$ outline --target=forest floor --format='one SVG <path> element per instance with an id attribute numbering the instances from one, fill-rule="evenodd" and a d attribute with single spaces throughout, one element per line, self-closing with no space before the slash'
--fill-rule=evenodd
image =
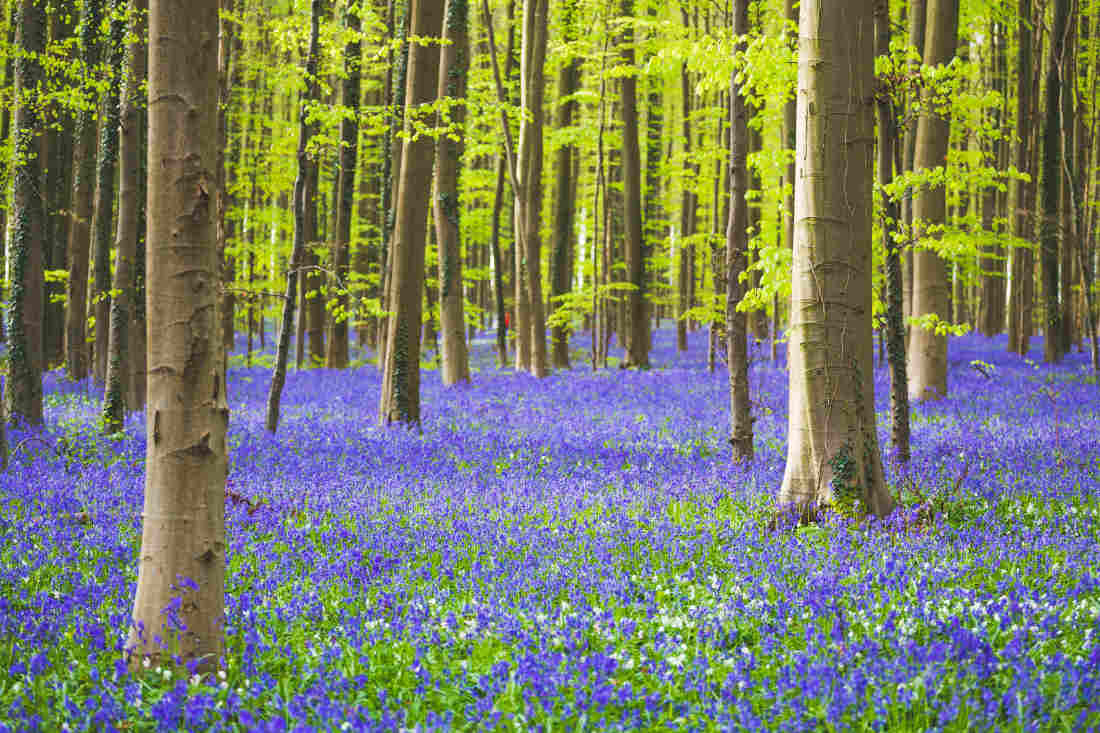
<path id="1" fill-rule="evenodd" d="M 47 377 L 48 427 L 41 433 L 12 430 L 13 466 L 0 477 L 0 730 L 21 729 L 502 729 L 1049 730 L 1100 728 L 1100 389 L 1077 352 L 1056 369 L 1004 355 L 1004 341 L 971 336 L 951 341 L 950 398 L 913 408 L 913 459 L 904 471 L 887 456 L 887 479 L 908 507 L 887 523 L 767 528 L 785 456 L 786 374 L 754 346 L 751 369 L 758 460 L 746 468 L 729 462 L 727 373 L 705 369 L 705 332 L 693 334 L 689 352 L 676 355 L 668 329 L 659 331 L 651 372 L 592 371 L 581 365 L 543 380 L 494 369 L 489 343 L 476 346 L 473 385 L 444 390 L 435 371 L 423 374 L 423 432 L 376 427 L 380 373 L 370 364 L 344 372 L 309 370 L 289 374 L 278 435 L 262 429 L 269 371 L 232 361 L 225 670 L 216 679 L 176 678 L 165 669 L 138 679 L 125 673 L 120 654 L 135 584 L 143 481 L 144 415 L 130 416 L 122 439 L 106 440 L 96 433 L 99 396 L 86 385 Z M 881 439 L 888 435 L 886 369 L 875 371 Z"/>

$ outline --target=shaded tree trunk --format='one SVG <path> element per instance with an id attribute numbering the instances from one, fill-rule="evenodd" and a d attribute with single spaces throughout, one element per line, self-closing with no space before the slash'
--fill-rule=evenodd
<path id="1" fill-rule="evenodd" d="M 622 155 L 623 195 L 624 199 L 623 244 L 627 273 L 627 282 L 632 288 L 626 292 L 626 322 L 618 324 L 620 336 L 626 351 L 624 366 L 649 369 L 649 326 L 645 305 L 646 288 L 643 246 L 641 180 L 641 167 L 636 90 L 634 35 L 632 25 L 624 26 L 622 38 L 622 60 L 628 71 L 620 80 L 623 128 Z M 633 22 L 634 0 L 622 0 L 622 16 Z"/>
<path id="2" fill-rule="evenodd" d="M 1018 30 L 1016 65 L 1018 76 L 1017 80 L 1016 135 L 1014 150 L 1014 164 L 1021 173 L 1031 173 L 1031 152 L 1029 144 L 1031 132 L 1032 82 L 1032 35 L 1031 30 L 1032 0 L 1017 0 Z M 1023 356 L 1029 351 L 1034 257 L 1029 248 L 1016 248 L 1012 253 L 1009 303 L 1008 350 Z M 1015 238 L 1030 240 L 1032 235 L 1031 216 L 1033 183 L 1017 179 L 1011 183 L 1011 211 L 1010 222 Z"/>
<path id="3" fill-rule="evenodd" d="M 149 159 L 159 162 L 149 170 L 148 222 L 149 234 L 149 330 L 159 337 L 150 341 L 145 494 L 141 553 L 128 647 L 132 669 L 141 672 L 145 660 L 210 672 L 219 666 L 224 648 L 223 638 L 226 546 L 224 504 L 228 462 L 226 435 L 228 420 L 220 324 L 217 317 L 218 263 L 212 191 L 216 178 L 217 40 L 217 0 L 152 0 L 149 17 Z"/>
<path id="4" fill-rule="evenodd" d="M 96 327 L 94 349 L 93 376 L 96 383 L 103 386 L 106 380 L 111 300 L 110 294 L 111 280 L 110 255 L 114 232 L 113 217 L 120 117 L 119 103 L 125 58 L 125 0 L 112 0 L 108 48 L 108 63 L 111 70 L 103 104 L 103 115 L 101 121 L 92 233 L 93 269 L 93 290 L 92 294 Z"/>
<path id="5" fill-rule="evenodd" d="M 730 441 L 734 462 L 750 461 L 753 457 L 753 434 L 748 369 L 747 316 L 736 309 L 748 287 L 741 279 L 748 263 L 748 247 L 749 203 L 747 199 L 749 177 L 748 168 L 749 137 L 748 122 L 747 78 L 739 84 L 735 70 L 730 85 L 730 158 L 728 174 L 730 178 L 730 204 L 726 235 L 726 293 L 725 310 L 730 396 Z M 735 41 L 741 49 L 748 45 L 749 17 L 749 0 L 734 0 L 732 7 L 733 32 Z"/>
<path id="6" fill-rule="evenodd" d="M 326 354 L 326 364 L 329 368 L 346 369 L 349 362 L 349 335 L 350 303 L 348 294 L 350 286 L 350 258 L 351 224 L 355 190 L 355 171 L 358 155 L 359 124 L 358 120 L 361 91 L 361 44 L 359 36 L 361 25 L 361 4 L 346 9 L 345 23 L 348 30 L 354 34 L 345 47 L 344 62 L 347 76 L 342 89 L 342 106 L 350 110 L 351 116 L 342 120 L 337 199 L 333 204 L 336 209 L 336 225 L 333 240 L 333 267 L 336 278 L 336 308 Z"/>
<path id="7" fill-rule="evenodd" d="M 38 150 L 43 123 L 40 113 L 39 88 L 44 78 L 41 56 L 46 46 L 47 22 L 45 0 L 19 0 L 16 47 L 20 52 L 14 64 L 15 100 L 12 178 L 13 182 L 12 229 L 8 248 L 10 283 L 7 313 L 8 374 L 3 395 L 7 417 L 39 425 L 43 421 L 42 352 L 42 327 L 44 311 L 44 280 L 43 271 L 46 219 L 40 188 L 41 166 Z"/>
<path id="8" fill-rule="evenodd" d="M 96 104 L 82 106 L 78 111 L 73 158 L 75 163 L 71 219 L 68 234 L 67 256 L 69 276 L 66 288 L 67 303 L 65 333 L 66 371 L 71 380 L 81 380 L 87 376 L 89 367 L 89 352 L 86 340 L 87 308 L 91 223 L 93 216 L 96 167 Z M 102 20 L 103 0 L 84 0 L 79 35 L 84 71 L 89 76 L 96 74 L 100 61 L 99 28 Z"/>
<path id="9" fill-rule="evenodd" d="M 139 237 L 138 226 L 143 223 L 144 187 L 142 181 L 144 175 L 142 135 L 145 119 L 141 94 L 147 66 L 146 36 L 146 0 L 134 0 L 131 24 L 131 41 L 127 53 L 127 76 L 121 99 L 121 126 L 119 152 L 120 165 L 118 218 L 116 237 L 116 257 L 109 329 L 109 355 L 103 413 L 104 430 L 111 433 L 121 431 L 125 410 L 138 408 L 133 387 L 133 373 L 134 361 L 131 357 L 130 340 L 136 285 L 135 267 Z"/>

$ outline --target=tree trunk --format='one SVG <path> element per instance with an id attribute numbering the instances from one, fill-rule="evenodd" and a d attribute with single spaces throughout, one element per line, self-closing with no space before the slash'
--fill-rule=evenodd
<path id="1" fill-rule="evenodd" d="M 687 350 L 688 319 L 686 314 L 691 307 L 692 292 L 692 262 L 694 258 L 694 247 L 690 238 L 694 235 L 696 217 L 694 187 L 698 172 L 692 161 L 692 128 L 691 123 L 692 103 L 692 88 L 686 63 L 681 70 L 682 116 L 682 141 L 684 156 L 685 177 L 681 197 L 681 209 L 677 307 L 676 316 L 677 340 L 677 351 L 682 352 Z M 685 26 L 689 24 L 685 9 L 683 13 Z"/>
<path id="2" fill-rule="evenodd" d="M 911 400 L 926 400 L 942 398 L 947 395 L 947 336 L 925 328 L 913 327 L 910 334 L 909 353 L 909 395 Z M 932 315 L 947 323 L 951 317 L 949 302 L 951 287 L 945 262 L 935 250 L 922 248 L 914 252 L 912 315 L 917 318 Z M 942 66 L 950 62 L 956 53 L 958 22 L 958 0 L 929 0 L 927 28 L 923 58 L 925 66 Z M 926 92 L 925 106 L 917 122 L 914 171 L 927 171 L 946 164 L 949 136 L 949 121 L 944 110 L 934 108 L 930 92 Z M 916 194 L 913 206 L 914 234 L 932 230 L 946 223 L 946 192 L 943 185 L 923 186 Z"/>
<path id="3" fill-rule="evenodd" d="M 142 545 L 133 613 L 134 628 L 127 643 L 133 670 L 142 671 L 144 659 L 210 672 L 219 666 L 223 651 L 225 556 L 224 496 L 228 463 L 226 436 L 229 413 L 226 397 L 220 325 L 217 315 L 218 267 L 213 192 L 216 178 L 217 40 L 218 0 L 153 0 L 150 12 L 149 116 L 149 159 L 158 162 L 149 169 L 148 223 L 149 331 L 159 337 L 150 341 L 149 401 Z"/>
<path id="4" fill-rule="evenodd" d="M 741 277 L 747 268 L 749 240 L 748 235 L 749 216 L 747 195 L 749 178 L 748 165 L 749 146 L 747 80 L 738 83 L 738 70 L 732 75 L 730 87 L 730 204 L 726 235 L 726 293 L 725 310 L 730 396 L 730 441 L 734 462 L 750 461 L 753 457 L 753 434 L 748 370 L 747 315 L 736 308 L 748 289 Z M 748 45 L 748 0 L 734 0 L 732 7 L 733 33 L 735 41 L 741 49 Z"/>
<path id="5" fill-rule="evenodd" d="M 872 339 L 872 253 L 871 236 L 874 88 L 872 0 L 802 0 L 799 25 L 798 122 L 795 233 L 790 338 L 788 457 L 777 504 L 807 514 L 828 503 L 846 514 L 885 516 L 896 505 L 885 485 L 875 424 Z"/>
<path id="6" fill-rule="evenodd" d="M 896 198 L 883 194 L 881 225 L 885 258 L 887 306 L 885 329 L 891 380 L 891 437 L 898 460 L 903 463 L 910 459 L 910 409 L 908 395 L 905 331 L 903 316 L 903 284 L 900 246 L 897 238 L 898 228 L 902 225 L 900 209 Z M 878 181 L 883 192 L 892 182 L 896 148 L 898 144 L 897 116 L 889 94 L 890 90 L 880 87 L 876 100 L 878 131 Z M 876 56 L 888 58 L 890 38 L 889 0 L 877 0 L 874 6 L 875 18 Z"/>
<path id="7" fill-rule="evenodd" d="M 420 423 L 419 362 L 427 215 L 434 155 L 434 142 L 424 135 L 403 144 L 394 226 L 392 260 L 392 294 L 380 406 L 380 422 L 385 425 L 397 422 L 414 425 Z M 405 98 L 405 133 L 411 135 L 413 118 L 424 113 L 422 108 L 434 102 L 438 83 L 439 47 L 414 44 L 409 47 L 407 84 Z M 438 37 L 442 29 L 443 9 L 441 0 L 412 0 L 410 35 L 414 37 Z"/>
<path id="8" fill-rule="evenodd" d="M 109 329 L 109 355 L 103 413 L 104 430 L 111 433 L 121 431 L 125 410 L 140 407 L 134 401 L 130 339 L 136 280 L 135 266 L 139 236 L 138 227 L 142 221 L 143 197 L 142 132 L 145 120 L 141 95 L 147 66 L 146 36 L 146 0 L 134 0 L 131 22 L 131 41 L 127 54 L 127 77 L 121 100 L 119 160 L 120 165 L 116 243 L 116 257 Z"/>
<path id="9" fill-rule="evenodd" d="M 626 294 L 626 323 L 619 322 L 619 333 L 626 351 L 624 366 L 649 369 L 649 327 L 645 305 L 646 286 L 643 247 L 641 177 L 641 166 L 636 86 L 634 38 L 633 28 L 634 0 L 622 0 L 622 15 L 628 22 L 622 33 L 622 61 L 628 72 L 620 79 L 623 128 L 622 153 L 623 199 L 623 244 L 627 273 L 627 281 L 631 288 Z"/>
<path id="10" fill-rule="evenodd" d="M 112 71 L 104 99 L 99 142 L 92 237 L 93 264 L 93 300 L 96 327 L 94 349 L 93 376 L 97 385 L 105 386 L 109 335 L 111 271 L 110 254 L 113 237 L 113 211 L 120 117 L 119 101 L 125 56 L 125 0 L 112 0 L 111 7 L 108 44 L 108 62 Z"/>
<path id="11" fill-rule="evenodd" d="M 1064 354 L 1062 339 L 1062 316 L 1059 293 L 1060 289 L 1059 268 L 1059 215 L 1063 174 L 1060 124 L 1062 75 L 1069 4 L 1068 0 L 1053 0 L 1054 15 L 1046 76 L 1046 88 L 1042 146 L 1042 165 L 1040 183 L 1040 259 L 1043 287 L 1045 319 L 1044 342 L 1044 359 L 1048 362 L 1059 362 Z"/>
<path id="12" fill-rule="evenodd" d="M 333 240 L 333 267 L 336 277 L 336 308 L 326 353 L 326 366 L 335 369 L 346 369 L 349 362 L 349 320 L 351 316 L 349 296 L 351 224 L 355 190 L 355 170 L 357 161 L 359 130 L 358 122 L 361 80 L 361 44 L 360 35 L 362 4 L 346 9 L 345 23 L 352 37 L 345 47 L 345 68 L 347 75 L 342 92 L 342 106 L 350 111 L 351 116 L 342 120 L 337 200 L 333 204 L 336 209 L 336 225 Z"/>
<path id="13" fill-rule="evenodd" d="M 236 28 L 237 20 L 230 16 L 238 3 L 234 0 L 222 0 L 223 13 L 219 25 L 219 42 L 218 175 L 217 232 L 220 269 L 221 293 L 219 299 L 219 313 L 226 355 L 234 347 L 235 295 L 232 289 L 235 278 L 235 265 L 228 253 L 227 248 L 236 235 L 237 221 L 229 215 L 236 204 L 234 186 L 242 142 L 235 138 L 229 126 L 235 122 L 230 116 L 234 92 L 240 85 L 241 69 L 243 64 L 241 30 Z M 227 154 L 233 154 L 237 160 L 228 160 Z"/>
<path id="14" fill-rule="evenodd" d="M 665 244 L 667 224 L 661 201 L 661 175 L 663 120 L 662 97 L 663 75 L 654 72 L 647 80 L 646 158 L 644 194 L 644 218 L 645 238 L 643 242 L 643 259 L 647 260 Z M 656 314 L 658 327 L 660 322 L 660 306 L 653 304 L 647 304 L 647 314 Z M 649 2 L 648 16 L 651 21 L 656 21 L 658 3 Z M 652 278 L 656 281 L 659 276 L 655 272 Z"/>
<path id="15" fill-rule="evenodd" d="M 906 189 L 902 202 L 902 214 L 903 226 L 909 240 L 903 251 L 903 317 L 905 325 L 907 346 L 911 333 L 909 320 L 913 313 L 912 307 L 913 299 L 914 251 L 913 247 L 916 239 L 913 227 L 913 192 L 911 187 Z M 918 59 L 923 56 L 927 21 L 927 0 L 909 0 L 908 13 L 908 45 L 910 49 L 915 49 Z M 915 162 L 917 121 L 910 117 L 904 139 L 904 172 L 913 172 Z M 910 73 L 917 73 L 919 69 L 919 61 L 913 61 L 910 67 Z"/>
<path id="16" fill-rule="evenodd" d="M 1014 150 L 1015 167 L 1022 173 L 1030 173 L 1031 152 L 1029 146 L 1031 123 L 1030 119 L 1032 86 L 1031 82 L 1032 68 L 1031 0 L 1018 0 L 1017 79 L 1016 136 Z M 1027 248 L 1015 248 L 1012 253 L 1009 302 L 1008 351 L 1024 356 L 1028 351 L 1030 335 L 1031 295 L 1033 275 L 1033 252 Z M 1016 180 L 1011 183 L 1011 209 L 1010 222 L 1014 238 L 1030 240 L 1033 233 L 1031 223 L 1031 180 Z"/>
<path id="17" fill-rule="evenodd" d="M 95 110 L 98 105 L 93 102 L 78 110 L 74 149 L 74 179 L 67 252 L 69 276 L 66 291 L 67 306 L 65 332 L 66 372 L 71 380 L 82 380 L 88 375 L 89 353 L 86 338 L 88 278 L 96 162 L 95 152 L 97 123 Z M 85 73 L 91 76 L 100 63 L 99 28 L 102 20 L 103 0 L 87 0 L 83 3 L 80 30 L 80 43 Z"/>
<path id="18" fill-rule="evenodd" d="M 980 260 L 982 270 L 979 321 L 979 330 L 988 337 L 999 334 L 1004 327 L 1005 313 L 1005 251 L 1000 238 L 995 231 L 995 219 L 998 214 L 999 194 L 995 186 L 987 186 L 984 192 L 982 206 L 982 228 L 993 242 L 988 246 L 988 250 Z M 991 87 L 1002 95 L 1006 92 L 1005 77 L 1005 42 L 1002 24 L 992 23 L 990 36 L 992 71 Z M 1000 168 L 1003 158 L 1003 140 L 997 139 L 991 145 L 992 162 Z M 1001 108 L 993 110 L 991 123 L 994 129 L 1002 129 L 1003 123 Z"/>
<path id="19" fill-rule="evenodd" d="M 16 48 L 22 52 L 15 62 L 14 70 L 16 107 L 14 116 L 12 229 L 8 249 L 10 276 L 10 289 L 7 313 L 8 375 L 3 396 L 8 419 L 18 418 L 39 425 L 43 419 L 43 393 L 42 382 L 43 360 L 41 335 L 44 310 L 43 250 L 46 219 L 43 200 L 40 194 L 41 164 L 37 151 L 43 124 L 40 114 L 39 86 L 43 83 L 44 74 L 40 59 L 46 45 L 47 21 L 44 0 L 20 0 Z"/>
<path id="20" fill-rule="evenodd" d="M 573 177 L 575 147 L 571 142 L 559 146 L 556 158 L 556 197 L 554 207 L 554 242 L 550 265 L 550 283 L 553 309 L 557 300 L 571 291 L 576 195 L 576 182 Z M 566 50 L 569 55 L 559 71 L 558 92 L 561 99 L 558 126 L 558 130 L 569 130 L 575 124 L 579 105 L 574 96 L 580 90 L 581 58 Z M 572 328 L 566 325 L 558 325 L 551 328 L 552 365 L 556 368 L 568 369 L 570 365 L 569 350 L 569 338 Z M 566 44 L 577 40 L 577 0 L 563 0 L 561 25 Z"/>
<path id="21" fill-rule="evenodd" d="M 516 176 L 521 194 L 517 197 L 516 216 L 517 243 L 522 241 L 522 248 L 517 246 L 517 278 L 522 277 L 517 309 L 517 337 L 522 339 L 522 332 L 527 331 L 530 354 L 517 361 L 517 369 L 526 366 L 535 377 L 545 377 L 549 371 L 546 337 L 546 321 L 543 300 L 541 260 L 541 235 L 543 132 L 544 67 L 548 30 L 548 0 L 524 0 L 520 74 L 522 115 L 517 149 Z M 520 339 L 518 351 L 522 354 L 523 343 Z"/>
<path id="22" fill-rule="evenodd" d="M 466 79 L 469 67 L 468 10 L 466 0 L 447 0 L 444 24 L 444 39 L 451 42 L 441 47 L 437 96 L 453 100 L 449 115 L 451 131 L 439 138 L 436 151 L 435 192 L 434 216 L 439 256 L 439 278 L 442 381 L 447 386 L 469 381 L 470 377 L 466 335 L 460 231 L 459 178 L 464 147 Z M 446 125 L 449 120 L 441 119 L 440 124 Z"/>
<path id="23" fill-rule="evenodd" d="M 317 74 L 319 47 L 318 39 L 322 0 L 311 0 L 311 26 L 309 46 L 305 69 L 307 87 L 300 97 L 299 136 L 297 147 L 297 163 L 298 167 L 293 194 L 294 227 L 292 250 L 287 272 L 287 281 L 274 368 L 266 407 L 265 428 L 275 434 L 278 424 L 282 390 L 285 382 L 287 363 L 298 293 L 299 273 L 305 259 L 306 245 L 305 213 L 306 209 L 307 180 L 310 175 L 310 168 L 315 165 L 309 158 L 307 148 L 313 127 L 307 120 L 306 107 L 315 91 L 315 78 Z"/>

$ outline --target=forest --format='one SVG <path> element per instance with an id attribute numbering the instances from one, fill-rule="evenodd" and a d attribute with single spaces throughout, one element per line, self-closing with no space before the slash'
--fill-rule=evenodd
<path id="1" fill-rule="evenodd" d="M 50 0 L 0 0 L 0 388 L 0 732 L 70 730 L 680 730 L 1100 730 L 1100 334 L 1095 271 L 1100 267 L 1100 0 Z"/>

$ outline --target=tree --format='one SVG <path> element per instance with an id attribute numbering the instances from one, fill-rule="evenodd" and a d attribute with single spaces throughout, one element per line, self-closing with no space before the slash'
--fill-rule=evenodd
<path id="1" fill-rule="evenodd" d="M 1014 148 L 1014 162 L 1019 171 L 1026 173 L 1031 170 L 1030 130 L 1032 61 L 1031 0 L 1018 0 L 1017 8 L 1018 18 L 1017 63 L 1016 138 Z M 1012 251 L 1008 321 L 1008 350 L 1023 356 L 1028 352 L 1031 327 L 1031 309 L 1033 285 L 1033 254 L 1030 248 L 1016 248 Z M 1030 239 L 1032 224 L 1031 210 L 1033 185 L 1030 180 L 1015 179 L 1012 184 L 1010 221 L 1014 237 Z"/>
<path id="2" fill-rule="evenodd" d="M 800 7 L 795 212 L 795 239 L 791 309 L 789 385 L 790 398 L 787 464 L 777 503 L 807 514 L 823 504 L 831 504 L 848 513 L 887 515 L 895 504 L 885 486 L 875 424 L 872 349 L 872 257 L 871 236 L 874 87 L 873 66 L 873 0 L 803 0 Z"/>
<path id="3" fill-rule="evenodd" d="M 46 218 L 40 190 L 41 172 L 38 144 L 42 126 L 37 95 L 44 76 L 41 60 L 45 47 L 47 27 L 45 0 L 19 0 L 17 47 L 20 52 L 15 61 L 16 109 L 14 117 L 12 230 L 8 250 L 10 273 L 7 334 L 9 369 L 4 395 L 7 417 L 20 418 L 34 424 L 42 423 L 43 417 L 42 372 L 43 368 L 42 331 L 44 308 L 44 287 L 43 264 Z"/>
<path id="4" fill-rule="evenodd" d="M 218 0 L 152 0 L 149 16 L 149 148 L 148 211 L 148 315 L 150 332 L 159 336 L 149 342 L 149 408 L 147 414 L 146 472 L 141 553 L 128 647 L 132 666 L 140 671 L 144 659 L 171 664 L 174 658 L 198 671 L 209 671 L 219 666 L 223 648 L 225 557 L 224 496 L 227 473 L 227 407 L 221 333 L 217 304 L 219 277 L 214 216 L 215 212 Z"/>
<path id="5" fill-rule="evenodd" d="M 434 216 L 439 257 L 440 322 L 442 337 L 442 381 L 448 386 L 470 379 L 466 337 L 460 233 L 459 175 L 464 147 L 466 78 L 469 69 L 468 16 L 467 0 L 447 0 L 443 30 L 445 42 L 440 52 L 438 98 L 448 100 L 449 120 L 441 119 L 441 123 L 447 123 L 448 132 L 439 137 L 436 153 Z"/>
<path id="6" fill-rule="evenodd" d="M 65 339 L 66 371 L 70 379 L 77 380 L 85 378 L 88 372 L 88 348 L 86 343 L 87 299 L 90 242 L 94 200 L 96 124 L 94 96 L 82 104 L 77 113 L 74 153 L 74 168 L 71 221 L 68 232 L 67 258 L 69 275 L 66 291 Z M 79 37 L 84 73 L 90 76 L 96 74 L 100 59 L 99 28 L 102 18 L 103 0 L 85 0 L 82 9 Z"/>
<path id="7" fill-rule="evenodd" d="M 134 0 L 132 7 L 131 40 L 127 53 L 127 76 L 121 99 L 119 158 L 120 165 L 116 243 L 116 257 L 109 327 L 109 355 L 106 378 L 103 421 L 108 433 L 121 430 L 125 410 L 141 408 L 140 396 L 134 385 L 134 366 L 139 360 L 132 357 L 130 346 L 134 306 L 137 293 L 137 274 L 135 270 L 144 204 L 144 174 L 142 134 L 145 128 L 145 118 L 141 93 L 147 65 L 146 36 L 147 0 Z"/>
<path id="8" fill-rule="evenodd" d="M 415 124 L 435 99 L 438 83 L 439 47 L 410 41 L 405 99 L 404 141 L 400 166 L 391 259 L 391 297 L 379 416 L 383 426 L 396 422 L 413 425 L 420 423 L 419 359 L 428 205 L 434 157 L 434 143 L 428 136 L 414 134 Z M 438 38 L 443 27 L 443 0 L 412 0 L 410 10 L 410 39 Z"/>
<path id="9" fill-rule="evenodd" d="M 938 399 L 947 395 L 947 335 L 937 328 L 913 327 L 910 334 L 909 353 L 909 395 L 912 400 Z M 940 254 L 930 246 L 922 246 L 915 251 L 913 258 L 913 283 L 912 314 L 914 318 L 930 317 L 944 324 L 951 319 L 949 304 L 950 284 L 946 265 Z M 929 172 L 946 165 L 949 137 L 949 118 L 943 103 L 935 99 L 930 88 L 924 94 L 924 105 L 917 123 L 914 172 Z M 947 65 L 956 54 L 959 0 L 928 0 L 926 33 L 923 58 L 926 66 Z M 916 193 L 913 205 L 913 227 L 916 234 L 930 243 L 938 239 L 947 220 L 945 183 L 923 184 Z"/>
<path id="10" fill-rule="evenodd" d="M 93 376 L 97 385 L 106 385 L 111 299 L 111 277 L 110 254 L 114 232 L 113 221 L 120 118 L 120 101 L 125 54 L 126 0 L 111 0 L 108 46 L 109 83 L 105 94 L 98 152 L 92 228 L 93 284 L 92 298 L 96 326 L 93 356 Z"/>
<path id="11" fill-rule="evenodd" d="M 359 132 L 358 118 L 361 83 L 361 43 L 360 39 L 362 4 L 349 5 L 345 14 L 345 24 L 352 35 L 345 47 L 344 55 L 346 78 L 343 85 L 341 104 L 349 113 L 341 122 L 341 143 L 339 163 L 337 200 L 333 204 L 336 209 L 336 230 L 334 234 L 333 262 L 337 280 L 336 310 L 327 347 L 326 362 L 329 368 L 347 368 L 349 360 L 349 285 L 351 226 Z"/>
<path id="12" fill-rule="evenodd" d="M 1062 307 L 1060 303 L 1059 252 L 1063 174 L 1062 123 L 1063 109 L 1063 95 L 1070 93 L 1062 88 L 1067 82 L 1063 71 L 1067 52 L 1066 38 L 1069 21 L 1069 0 L 1053 0 L 1053 20 L 1047 67 L 1042 140 L 1042 163 L 1040 183 L 1040 258 L 1045 312 L 1044 357 L 1047 362 L 1059 362 L 1065 353 Z"/>
<path id="13" fill-rule="evenodd" d="M 282 390 L 284 385 L 301 268 L 304 264 L 306 247 L 309 180 L 311 176 L 315 179 L 315 163 L 309 158 L 308 145 L 313 128 L 307 114 L 307 105 L 315 90 L 315 78 L 317 73 L 319 50 L 319 31 L 322 0 L 311 0 L 311 25 L 305 70 L 307 86 L 301 95 L 297 149 L 297 172 L 294 183 L 293 198 L 293 240 L 283 304 L 282 317 L 276 351 L 276 356 L 266 408 L 265 427 L 270 433 L 275 433 L 278 425 Z"/>
<path id="14" fill-rule="evenodd" d="M 730 396 L 730 441 L 735 461 L 750 461 L 753 456 L 753 434 L 748 369 L 747 315 L 737 309 L 745 293 L 747 283 L 741 279 L 746 270 L 749 246 L 748 237 L 749 203 L 747 199 L 749 177 L 748 170 L 748 151 L 749 143 L 747 90 L 748 78 L 742 69 L 734 71 L 730 84 L 730 160 L 728 174 L 730 178 L 730 201 L 726 237 L 726 301 L 725 310 Z M 747 45 L 749 29 L 749 0 L 734 0 L 732 7 L 733 35 L 740 49 Z"/>
<path id="15" fill-rule="evenodd" d="M 623 244 L 629 289 L 626 294 L 627 322 L 617 324 L 627 352 L 625 366 L 649 369 L 649 331 L 645 303 L 645 264 L 643 253 L 641 166 L 637 100 L 633 22 L 634 0 L 622 0 L 622 14 L 626 23 L 622 35 L 622 59 L 626 70 L 620 81 L 621 111 L 623 123 L 622 157 L 623 175 Z"/>

